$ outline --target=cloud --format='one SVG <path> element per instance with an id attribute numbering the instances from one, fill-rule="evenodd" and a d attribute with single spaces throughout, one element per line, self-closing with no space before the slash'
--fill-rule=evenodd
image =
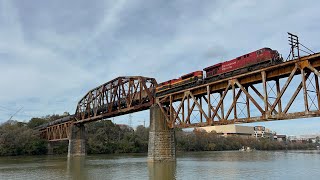
<path id="1" fill-rule="evenodd" d="M 74 113 L 77 102 L 87 91 L 118 76 L 129 75 L 140 75 L 154 77 L 160 82 L 177 77 L 192 71 L 199 70 L 219 62 L 224 61 L 266 46 L 276 49 L 286 55 L 288 51 L 286 32 L 290 31 L 301 35 L 301 40 L 315 50 L 320 48 L 314 38 L 319 36 L 319 25 L 315 22 L 319 21 L 317 1 L 300 2 L 278 1 L 273 0 L 262 2 L 258 2 L 247 0 L 229 2 L 223 1 L 164 1 L 148 2 L 140 0 L 126 1 L 102 1 L 88 2 L 83 0 L 79 1 L 59 1 L 45 2 L 41 1 L 23 2 L 3 0 L 0 4 L 0 82 L 1 86 L 0 95 L 1 106 L 10 107 L 9 110 L 0 109 L 0 121 L 9 117 L 17 109 L 24 107 L 21 113 L 16 114 L 16 119 L 27 120 L 34 116 L 40 116 L 67 111 Z"/>

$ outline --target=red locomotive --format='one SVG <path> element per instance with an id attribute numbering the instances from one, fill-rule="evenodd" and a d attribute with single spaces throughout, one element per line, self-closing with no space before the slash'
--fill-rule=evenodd
<path id="1" fill-rule="evenodd" d="M 231 60 L 220 63 L 202 69 L 206 72 L 206 76 L 205 80 L 206 82 L 228 77 L 260 68 L 262 68 L 274 64 L 282 62 L 283 60 L 277 51 L 269 48 L 263 48 L 258 50 L 244 55 Z M 203 71 L 196 71 L 191 73 L 184 75 L 177 79 L 173 79 L 159 84 L 156 89 L 157 93 L 161 92 L 166 90 L 173 89 L 176 91 L 180 89 L 178 87 L 182 88 L 187 85 L 192 85 L 198 82 L 203 81 Z"/>
<path id="2" fill-rule="evenodd" d="M 216 64 L 212 66 L 203 69 L 206 73 L 206 79 L 217 76 L 221 75 L 223 76 L 222 78 L 227 77 L 225 76 L 233 75 L 249 71 L 251 69 L 263 67 L 269 65 L 273 63 L 278 63 L 283 61 L 280 57 L 278 52 L 269 48 L 263 48 L 258 50 L 244 55 L 228 61 Z"/>

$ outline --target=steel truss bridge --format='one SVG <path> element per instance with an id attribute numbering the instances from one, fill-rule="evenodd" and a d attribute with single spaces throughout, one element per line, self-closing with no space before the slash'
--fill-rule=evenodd
<path id="1" fill-rule="evenodd" d="M 264 121 L 293 119 L 311 117 L 316 117 L 320 115 L 320 103 L 319 84 L 320 54 L 318 53 L 313 55 L 307 56 L 243 74 L 228 78 L 219 80 L 187 89 L 157 97 L 156 102 L 165 116 L 166 121 L 171 128 L 180 127 L 180 128 L 230 124 L 239 123 L 246 123 Z M 300 95 L 303 98 L 296 98 Z"/>
<path id="2" fill-rule="evenodd" d="M 41 137 L 45 138 L 50 141 L 68 140 L 70 135 L 70 129 L 72 125 L 82 124 L 113 117 L 144 110 L 149 109 L 152 104 L 154 104 L 154 95 L 157 84 L 156 80 L 153 78 L 138 76 L 132 76 L 128 77 L 119 77 L 110 81 L 91 90 L 78 102 L 75 114 L 64 118 L 62 118 L 44 125 L 40 127 Z"/>
<path id="3" fill-rule="evenodd" d="M 170 128 L 181 128 L 254 122 L 316 117 L 320 116 L 320 95 L 319 91 L 320 61 L 320 53 L 316 53 L 279 64 L 228 78 L 206 83 L 204 81 L 196 86 L 159 96 L 156 96 L 155 88 L 158 84 L 154 78 L 150 78 L 138 76 L 130 77 L 119 77 L 100 86 L 89 91 L 78 103 L 75 114 L 49 123 L 40 128 L 41 136 L 51 141 L 69 140 L 70 128 L 73 125 L 82 124 L 130 113 L 149 109 L 151 105 L 158 104 Z"/>

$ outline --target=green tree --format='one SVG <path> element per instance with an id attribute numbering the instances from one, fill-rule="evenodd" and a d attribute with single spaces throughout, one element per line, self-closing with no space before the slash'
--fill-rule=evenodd
<path id="1" fill-rule="evenodd" d="M 46 142 L 47 141 L 40 138 L 37 131 L 31 129 L 26 126 L 21 126 L 21 124 L 17 122 L 9 122 L 2 124 L 0 127 L 0 155 L 28 155 L 41 154 L 45 154 L 47 150 Z"/>
<path id="2" fill-rule="evenodd" d="M 27 124 L 29 128 L 34 128 L 39 126 L 48 122 L 48 120 L 43 118 L 32 118 Z"/>

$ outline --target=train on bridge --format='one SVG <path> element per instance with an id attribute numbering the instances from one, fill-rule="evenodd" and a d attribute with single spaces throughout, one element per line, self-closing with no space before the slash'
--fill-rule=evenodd
<path id="1" fill-rule="evenodd" d="M 164 94 L 171 93 L 180 89 L 184 89 L 187 86 L 192 86 L 204 83 L 210 82 L 240 74 L 277 64 L 283 62 L 283 59 L 277 50 L 273 50 L 270 48 L 265 47 L 247 54 L 245 54 L 234 59 L 220 63 L 215 64 L 211 66 L 205 68 L 201 71 L 197 71 L 186 74 L 177 79 L 172 79 L 158 84 L 157 89 L 156 87 L 157 96 L 160 96 Z M 205 77 L 204 75 L 203 71 L 205 72 Z"/>

